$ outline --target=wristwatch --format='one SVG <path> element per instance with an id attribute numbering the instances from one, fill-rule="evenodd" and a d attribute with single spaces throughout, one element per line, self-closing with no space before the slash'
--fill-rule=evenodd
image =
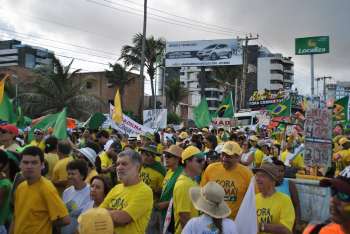
<path id="1" fill-rule="evenodd" d="M 263 232 L 265 231 L 265 228 L 264 223 L 261 223 L 260 227 L 260 231 Z"/>

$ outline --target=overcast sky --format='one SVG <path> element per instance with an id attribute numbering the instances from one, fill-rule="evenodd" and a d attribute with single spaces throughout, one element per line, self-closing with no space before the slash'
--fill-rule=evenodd
<path id="1" fill-rule="evenodd" d="M 295 63 L 295 86 L 303 93 L 310 93 L 310 56 L 295 56 L 294 51 L 294 39 L 298 37 L 326 35 L 330 35 L 330 54 L 315 55 L 315 76 L 331 76 L 336 80 L 350 80 L 350 25 L 350 0 L 344 0 L 186 0 L 148 0 L 149 12 L 147 35 L 153 35 L 170 41 L 183 40 L 223 39 L 234 38 L 244 36 L 248 33 L 259 34 L 260 39 L 251 43 L 265 46 L 274 53 L 281 53 L 285 56 L 292 56 Z M 14 38 L 22 41 L 27 44 L 36 45 L 53 50 L 57 55 L 76 58 L 73 67 L 83 69 L 87 71 L 98 71 L 106 69 L 109 62 L 114 63 L 119 56 L 121 47 L 126 44 L 131 44 L 131 39 L 134 34 L 142 31 L 142 22 L 143 0 L 0 0 L 0 40 Z M 68 58 L 60 57 L 65 64 L 69 62 Z"/>

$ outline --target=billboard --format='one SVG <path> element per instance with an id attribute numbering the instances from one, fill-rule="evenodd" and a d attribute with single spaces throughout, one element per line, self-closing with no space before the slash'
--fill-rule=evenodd
<path id="1" fill-rule="evenodd" d="M 184 41 L 166 42 L 166 52 L 165 59 L 166 67 L 174 67 L 197 66 L 215 66 L 234 65 L 238 65 L 242 64 L 242 47 L 237 39 L 224 39 L 220 40 L 208 40 L 188 41 Z"/>
<path id="2" fill-rule="evenodd" d="M 297 38 L 295 40 L 295 54 L 298 55 L 318 54 L 329 53 L 329 36 L 317 36 L 319 37 L 315 37 Z"/>

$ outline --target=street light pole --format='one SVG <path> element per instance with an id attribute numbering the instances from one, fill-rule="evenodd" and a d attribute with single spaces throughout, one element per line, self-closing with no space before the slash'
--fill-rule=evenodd
<path id="1" fill-rule="evenodd" d="M 142 97 L 140 97 L 140 105 L 139 112 L 141 118 L 142 116 L 144 103 L 144 71 L 145 55 L 146 39 L 146 35 L 147 17 L 147 0 L 144 0 L 144 12 L 143 25 L 142 44 L 141 54 L 140 73 L 141 85 Z"/>

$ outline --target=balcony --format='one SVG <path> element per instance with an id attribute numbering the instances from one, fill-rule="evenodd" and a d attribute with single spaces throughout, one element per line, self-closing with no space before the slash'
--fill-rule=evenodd
<path id="1" fill-rule="evenodd" d="M 283 65 L 281 64 L 273 63 L 275 64 L 271 64 L 270 69 L 273 70 L 279 70 L 283 71 Z"/>
<path id="2" fill-rule="evenodd" d="M 283 85 L 281 84 L 270 84 L 270 90 L 276 90 L 283 89 Z"/>
<path id="3" fill-rule="evenodd" d="M 294 69 L 292 68 L 288 68 L 290 69 L 285 69 L 284 72 L 290 74 L 294 74 Z"/>
<path id="4" fill-rule="evenodd" d="M 270 80 L 273 81 L 271 80 L 283 81 L 283 75 L 281 74 L 271 74 L 271 76 Z"/>

